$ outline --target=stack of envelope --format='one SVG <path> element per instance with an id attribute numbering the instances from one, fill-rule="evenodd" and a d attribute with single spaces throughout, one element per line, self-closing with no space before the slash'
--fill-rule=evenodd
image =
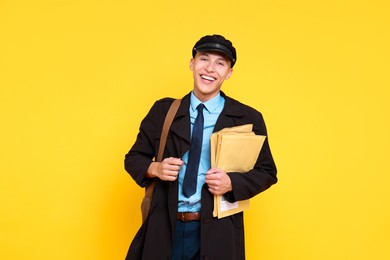
<path id="1" fill-rule="evenodd" d="M 244 173 L 250 171 L 254 166 L 256 162 L 263 144 L 267 136 L 257 135 L 252 131 L 254 125 L 250 124 L 227 128 L 225 128 L 212 134 L 210 142 L 211 148 L 211 167 L 219 168 L 227 172 L 239 172 Z M 245 210 L 249 208 L 249 200 L 237 201 L 233 203 L 228 202 L 223 196 L 217 195 L 214 198 L 214 207 L 213 216 L 215 217 L 222 218 Z"/>

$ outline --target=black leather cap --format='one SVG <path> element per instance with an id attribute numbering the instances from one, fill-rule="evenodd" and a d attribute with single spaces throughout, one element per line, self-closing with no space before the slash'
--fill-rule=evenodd
<path id="1" fill-rule="evenodd" d="M 199 52 L 211 52 L 209 51 L 222 53 L 225 55 L 230 59 L 231 63 L 231 67 L 233 67 L 236 62 L 237 59 L 236 55 L 236 51 L 231 42 L 223 37 L 224 36 L 213 34 L 215 35 L 207 35 L 203 37 L 197 42 L 192 50 L 192 57 L 195 57 L 196 53 Z"/>

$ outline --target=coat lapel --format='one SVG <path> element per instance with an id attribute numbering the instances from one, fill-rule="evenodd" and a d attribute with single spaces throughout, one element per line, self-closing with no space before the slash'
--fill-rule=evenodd
<path id="1" fill-rule="evenodd" d="M 214 128 L 213 132 L 216 132 L 224 128 L 238 125 L 237 120 L 238 119 L 243 117 L 244 113 L 241 106 L 239 102 L 227 96 L 221 91 L 221 95 L 225 98 L 225 103 L 224 108 L 219 117 Z"/>
<path id="2" fill-rule="evenodd" d="M 189 148 L 190 144 L 190 117 L 189 112 L 190 98 L 189 94 L 182 98 L 182 101 L 173 122 L 172 123 L 170 131 L 171 131 L 174 145 L 177 150 L 179 158 L 182 157 Z"/>

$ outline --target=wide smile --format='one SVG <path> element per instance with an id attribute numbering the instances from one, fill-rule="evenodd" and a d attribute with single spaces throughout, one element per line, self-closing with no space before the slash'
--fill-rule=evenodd
<path id="1" fill-rule="evenodd" d="M 208 82 L 213 82 L 217 79 L 216 78 L 209 75 L 201 74 L 200 73 L 200 78 Z"/>

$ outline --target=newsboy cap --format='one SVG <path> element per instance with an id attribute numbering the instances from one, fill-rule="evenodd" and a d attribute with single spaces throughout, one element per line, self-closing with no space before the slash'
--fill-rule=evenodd
<path id="1" fill-rule="evenodd" d="M 236 62 L 237 58 L 236 55 L 236 51 L 232 44 L 232 42 L 226 39 L 223 36 L 215 34 L 213 35 L 207 35 L 203 37 L 197 42 L 196 43 L 192 50 L 192 57 L 195 57 L 196 53 L 199 52 L 211 52 L 209 51 L 217 52 L 221 53 L 225 55 L 230 59 L 231 63 L 231 67 L 233 67 Z"/>

